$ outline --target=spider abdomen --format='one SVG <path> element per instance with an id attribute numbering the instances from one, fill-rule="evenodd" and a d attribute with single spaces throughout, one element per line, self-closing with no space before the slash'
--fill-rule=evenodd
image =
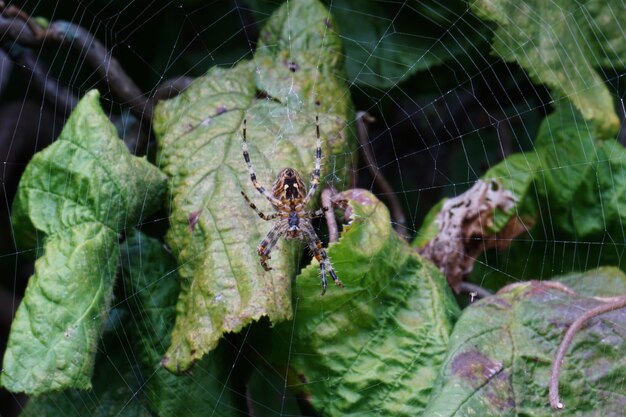
<path id="1" fill-rule="evenodd" d="M 284 168 L 278 174 L 273 186 L 272 191 L 274 197 L 283 202 L 288 203 L 291 205 L 296 205 L 302 202 L 306 194 L 306 188 L 299 173 L 294 168 Z"/>

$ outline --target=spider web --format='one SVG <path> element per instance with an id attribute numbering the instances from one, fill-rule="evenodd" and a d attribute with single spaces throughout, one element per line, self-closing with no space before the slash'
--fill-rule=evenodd
<path id="1" fill-rule="evenodd" d="M 580 91 L 557 94 L 536 80 L 532 72 L 493 53 L 491 43 L 498 34 L 495 23 L 480 19 L 465 2 L 446 2 L 327 0 L 325 4 L 336 18 L 345 53 L 346 75 L 355 109 L 371 116 L 364 133 L 344 160 L 358 159 L 357 165 L 348 167 L 354 186 L 370 190 L 395 211 L 391 213 L 396 230 L 410 241 L 416 237 L 429 210 L 442 198 L 457 196 L 472 186 L 484 173 L 511 154 L 531 151 L 542 121 L 556 106 L 574 98 Z M 42 16 L 49 21 L 68 20 L 85 28 L 103 43 L 143 93 L 154 95 L 165 80 L 175 77 L 198 77 L 214 66 L 230 67 L 253 56 L 260 29 L 281 1 L 235 1 L 67 2 L 26 1 L 14 4 L 32 16 Z M 19 177 L 31 155 L 56 139 L 68 114 L 67 96 L 81 97 L 92 88 L 100 88 L 102 104 L 124 137 L 147 142 L 147 154 L 155 153 L 155 144 L 149 141 L 150 129 L 113 91 L 98 69 L 68 47 L 33 48 L 25 59 L 22 46 L 7 36 L 0 38 L 3 52 L 0 74 L 0 128 L 3 163 L 2 251 L 0 259 L 4 273 L 0 288 L 2 351 L 8 335 L 11 314 L 21 299 L 34 265 L 15 246 L 8 215 Z M 560 232 L 548 213 L 542 212 L 535 232 L 518 238 L 526 243 L 514 252 L 486 253 L 478 258 L 470 281 L 494 291 L 505 283 L 545 278 L 608 264 L 620 266 L 625 236 L 608 233 L 580 238 Z M 231 353 L 228 357 L 215 410 L 206 410 L 206 416 L 230 412 L 219 409 L 221 398 L 231 394 L 230 384 L 243 363 L 249 371 L 252 390 L 242 402 L 254 416 L 306 415 L 283 373 L 269 375 L 262 369 L 270 360 L 253 347 L 259 337 L 252 326 L 237 336 L 224 339 Z M 591 61 L 603 68 L 599 75 L 616 103 L 620 124 L 626 112 L 623 101 L 624 62 L 604 49 L 590 49 Z M 0 392 L 0 416 L 17 416 L 26 402 L 25 396 Z M 345 168 L 335 156 L 323 161 L 332 170 L 321 182 L 321 188 L 333 186 Z M 141 228 L 155 234 L 167 227 L 167 213 L 160 213 Z M 126 405 L 137 401 L 146 380 L 121 381 L 131 389 Z M 563 13 L 573 16 L 588 6 L 572 1 Z M 625 13 L 623 1 L 612 6 L 615 16 Z M 271 180 L 268 171 L 256 173 L 265 185 Z M 623 377 L 615 376 L 616 391 L 623 390 Z M 348 126 L 358 132 L 362 122 L 354 119 Z M 618 141 L 626 143 L 626 130 L 620 129 Z M 320 235 L 327 242 L 326 227 L 319 227 Z M 128 356 L 126 360 L 138 366 L 139 358 Z M 90 398 L 95 404 L 105 400 L 94 394 Z M 624 34 L 626 21 L 615 19 Z M 603 63 L 609 59 L 616 67 L 609 69 Z M 41 85 L 53 88 L 43 95 Z M 186 377 L 201 381 L 198 373 Z M 290 340 L 286 353 L 293 356 Z M 596 41 L 603 42 L 602 35 L 595 33 Z M 106 349 L 100 348 L 99 354 L 107 357 Z M 124 414 L 125 407 L 113 413 Z"/>

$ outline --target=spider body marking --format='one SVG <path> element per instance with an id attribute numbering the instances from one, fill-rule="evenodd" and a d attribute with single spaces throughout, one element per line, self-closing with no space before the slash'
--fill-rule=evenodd
<path id="1" fill-rule="evenodd" d="M 243 128 L 243 156 L 249 172 L 252 184 L 270 203 L 276 212 L 267 216 L 253 204 L 245 193 L 241 191 L 243 197 L 254 211 L 265 221 L 278 219 L 266 236 L 260 243 L 257 250 L 262 267 L 267 271 L 271 270 L 267 263 L 270 258 L 271 252 L 282 235 L 286 239 L 300 239 L 305 241 L 320 265 L 322 288 L 322 296 L 327 290 L 327 273 L 337 285 L 343 287 L 334 270 L 320 240 L 316 234 L 310 220 L 321 215 L 330 208 L 324 207 L 314 212 L 306 211 L 305 207 L 313 195 L 319 183 L 321 160 L 321 144 L 318 115 L 316 118 L 317 143 L 315 165 L 312 182 L 308 191 L 299 173 L 294 168 L 285 168 L 280 171 L 273 184 L 271 192 L 267 190 L 258 182 L 249 157 L 247 137 L 247 120 L 244 119 Z"/>

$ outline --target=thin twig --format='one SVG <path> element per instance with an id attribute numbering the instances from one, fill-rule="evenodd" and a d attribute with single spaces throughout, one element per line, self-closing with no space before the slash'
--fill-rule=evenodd
<path id="1" fill-rule="evenodd" d="M 608 312 L 626 307 L 626 295 L 618 298 L 612 302 L 600 305 L 586 312 L 573 322 L 568 329 L 559 347 L 554 361 L 552 367 L 549 389 L 549 400 L 550 404 L 553 409 L 562 409 L 564 406 L 559 397 L 559 381 L 562 363 L 565 355 L 576 333 L 585 325 L 587 321 L 595 317 Z"/>
<path id="2" fill-rule="evenodd" d="M 11 75 L 13 67 L 14 66 L 12 61 L 6 52 L 2 49 L 0 49 L 0 97 L 4 90 L 4 88 L 8 85 Z"/>
<path id="3" fill-rule="evenodd" d="M 145 96 L 125 72 L 117 60 L 112 56 L 111 52 L 88 31 L 80 26 L 66 21 L 59 21 L 51 22 L 47 28 L 40 27 L 37 22 L 20 9 L 14 6 L 6 6 L 0 2 L 0 36 L 7 36 L 19 44 L 31 47 L 41 46 L 46 42 L 51 41 L 59 45 L 69 46 L 78 52 L 92 68 L 98 72 L 116 97 L 120 99 L 143 121 L 149 125 L 152 117 L 153 103 L 151 99 Z"/>
<path id="4" fill-rule="evenodd" d="M 34 55 L 30 50 L 22 48 L 11 48 L 10 53 L 19 64 L 21 69 L 30 75 L 30 80 L 35 87 L 40 91 L 44 99 L 54 107 L 61 110 L 60 112 L 67 118 L 78 102 L 78 98 L 73 95 L 71 91 L 49 75 L 49 71 Z"/>
<path id="5" fill-rule="evenodd" d="M 460 284 L 460 292 L 468 294 L 479 299 L 485 298 L 494 295 L 486 289 L 485 289 L 480 286 L 470 282 L 462 281 Z"/>
<path id="6" fill-rule="evenodd" d="M 402 236 L 405 230 L 406 219 L 400 202 L 392 187 L 382 174 L 371 152 L 367 127 L 367 124 L 376 120 L 366 112 L 360 111 L 356 115 L 357 136 L 366 166 L 372 175 L 376 184 L 385 200 L 387 200 L 395 230 Z"/>
<path id="7" fill-rule="evenodd" d="M 172 78 L 166 80 L 161 83 L 154 93 L 152 97 L 153 102 L 155 103 L 159 101 L 171 98 L 176 96 L 186 89 L 195 79 L 191 77 L 182 76 L 178 77 Z"/>
<path id="8" fill-rule="evenodd" d="M 332 206 L 332 197 L 335 193 L 335 189 L 327 188 L 323 190 L 321 195 L 322 207 L 326 207 L 329 209 L 324 212 L 329 234 L 329 243 L 332 243 L 338 241 L 338 228 L 337 223 Z"/>

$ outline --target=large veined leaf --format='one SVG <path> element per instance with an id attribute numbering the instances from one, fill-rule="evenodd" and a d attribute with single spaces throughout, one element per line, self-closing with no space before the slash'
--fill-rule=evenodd
<path id="1" fill-rule="evenodd" d="M 559 230 L 582 237 L 602 232 L 626 220 L 626 149 L 615 140 L 600 141 L 573 107 L 561 104 L 543 121 L 535 141 L 535 149 L 525 153 L 512 155 L 488 171 L 483 177 L 496 180 L 514 193 L 519 206 L 508 215 L 536 215 L 536 207 L 549 198 L 549 221 Z"/>
<path id="2" fill-rule="evenodd" d="M 157 106 L 154 124 L 159 144 L 161 165 L 169 178 L 171 228 L 166 238 L 180 266 L 181 292 L 178 302 L 176 323 L 164 364 L 169 370 L 182 371 L 215 347 L 224 333 L 236 331 L 265 315 L 275 322 L 291 317 L 290 280 L 295 271 L 295 252 L 274 251 L 270 264 L 275 270 L 266 272 L 261 268 L 256 251 L 257 244 L 271 226 L 258 218 L 241 197 L 240 190 L 245 190 L 257 207 L 272 212 L 269 204 L 252 186 L 241 152 L 243 120 L 247 118 L 247 134 L 252 162 L 259 180 L 268 189 L 279 169 L 290 166 L 298 170 L 306 181 L 314 166 L 315 148 L 315 114 L 319 114 L 325 161 L 322 167 L 323 176 L 334 166 L 343 169 L 344 161 L 332 155 L 346 155 L 345 128 L 350 109 L 348 88 L 339 78 L 343 67 L 339 39 L 326 28 L 330 18 L 327 10 L 316 0 L 294 0 L 281 6 L 262 29 L 258 47 L 252 61 L 242 62 L 232 69 L 214 68 L 190 85 L 183 94 Z"/>
<path id="3" fill-rule="evenodd" d="M 144 159 L 132 156 L 118 137 L 115 128 L 101 109 L 98 100 L 99 94 L 95 90 L 86 94 L 75 109 L 57 141 L 33 157 L 21 179 L 13 211 L 14 227 L 21 243 L 36 244 L 37 239 L 44 241 L 44 254 L 36 261 L 35 270 L 13 323 L 3 365 L 2 384 L 9 390 L 36 394 L 70 387 L 89 388 L 97 345 L 110 299 L 119 260 L 118 247 L 119 232 L 159 208 L 165 188 L 164 176 Z"/>
<path id="4" fill-rule="evenodd" d="M 585 182 L 594 176 L 594 170 L 596 166 L 597 152 L 595 142 L 596 137 L 574 107 L 560 102 L 554 113 L 544 119 L 534 142 L 536 148 L 540 149 L 537 153 L 539 161 L 537 169 L 539 191 L 550 198 L 550 203 L 560 207 L 567 207 Z"/>
<path id="5" fill-rule="evenodd" d="M 586 38 L 587 41 L 584 46 L 590 48 L 590 56 L 594 56 L 593 65 L 608 68 L 612 68 L 623 69 L 626 65 L 626 45 L 623 41 L 624 36 L 623 27 L 623 21 L 619 20 L 623 12 L 623 5 L 611 2 L 595 1 L 588 1 L 585 6 L 576 11 L 580 17 L 584 18 L 589 26 L 589 31 L 590 35 Z"/>
<path id="6" fill-rule="evenodd" d="M 536 82 L 548 85 L 557 97 L 566 97 L 579 109 L 585 120 L 592 122 L 602 138 L 613 138 L 619 128 L 619 121 L 615 112 L 613 100 L 603 80 L 594 68 L 609 62 L 614 62 L 623 48 L 623 34 L 621 17 L 624 11 L 606 1 L 596 0 L 577 1 L 569 0 L 550 1 L 544 0 L 474 0 L 471 8 L 482 18 L 496 22 L 497 26 L 492 47 L 495 53 L 507 61 L 516 62 L 524 68 Z M 622 53 L 620 65 L 624 65 Z"/>
<path id="7" fill-rule="evenodd" d="M 163 247 L 159 241 L 136 231 L 131 231 L 127 239 L 121 246 L 121 278 L 124 285 L 118 287 L 116 303 L 99 349 L 93 380 L 93 387 L 88 391 L 73 389 L 31 398 L 24 412 L 24 416 L 111 416 L 115 415 L 134 416 L 195 416 L 200 415 L 231 416 L 238 415 L 229 391 L 224 394 L 226 377 L 220 369 L 227 370 L 223 363 L 233 363 L 222 348 L 197 363 L 193 373 L 177 376 L 162 368 L 160 362 L 169 342 L 169 335 L 175 319 L 175 308 L 179 287 L 175 260 Z"/>
<path id="8" fill-rule="evenodd" d="M 345 288 L 331 287 L 323 298 L 319 294 L 320 268 L 315 260 L 297 277 L 295 295 L 294 321 L 276 327 L 273 339 L 274 359 L 278 362 L 289 364 L 288 385 L 309 399 L 313 406 L 327 416 L 375 414 L 373 415 L 418 416 L 427 401 L 446 350 L 450 331 L 458 309 L 444 278 L 434 266 L 417 255 L 393 232 L 387 208 L 366 190 L 351 190 L 345 193 L 352 210 L 352 222 L 343 232 L 339 242 L 329 247 L 328 254 Z"/>
<path id="9" fill-rule="evenodd" d="M 424 415 L 444 417 L 476 415 L 485 416 L 552 415 L 548 400 L 548 386 L 551 366 L 558 346 L 568 326 L 585 311 L 599 305 L 600 301 L 538 282 L 530 282 L 512 286 L 465 309 L 451 336 L 448 354 L 442 369 L 441 377 Z M 626 311 L 622 309 L 594 318 L 576 335 L 565 359 L 560 380 L 561 399 L 565 406 L 564 413 L 569 416 L 623 416 L 626 408 L 626 399 L 618 387 L 623 386 L 626 370 L 623 351 L 626 347 Z M 585 279 L 594 279 L 590 274 Z"/>
<path id="10" fill-rule="evenodd" d="M 616 267 L 601 267 L 582 272 L 574 273 L 558 277 L 558 281 L 566 285 L 580 294 L 590 297 L 614 297 L 626 294 L 626 274 Z"/>

